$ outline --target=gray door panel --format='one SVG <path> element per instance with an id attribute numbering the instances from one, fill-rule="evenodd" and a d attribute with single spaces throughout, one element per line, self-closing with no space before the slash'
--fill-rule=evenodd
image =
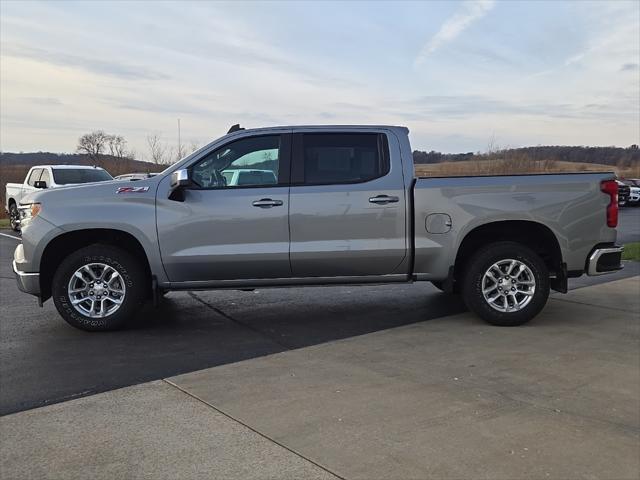
<path id="1" fill-rule="evenodd" d="M 194 188 L 183 189 L 183 196 L 168 198 L 168 193 L 162 193 L 166 187 L 164 179 L 158 191 L 157 222 L 160 251 L 167 276 L 171 282 L 190 282 L 224 280 L 287 278 L 291 276 L 289 257 L 289 213 L 290 135 L 272 134 L 249 135 L 232 140 L 194 160 L 188 171 Z"/>
<path id="2" fill-rule="evenodd" d="M 292 185 L 290 195 L 291 268 L 293 277 L 320 276 L 358 276 L 381 275 L 407 272 L 396 272 L 406 256 L 407 249 L 406 214 L 406 202 L 403 177 L 397 144 L 393 138 L 389 139 L 389 172 L 380 177 L 367 181 L 325 185 L 309 185 L 304 183 L 323 180 L 323 167 L 328 179 L 332 175 L 339 180 L 341 175 L 359 175 L 358 166 L 371 159 L 365 141 L 354 139 L 354 145 L 360 141 L 360 146 L 350 149 L 349 142 L 353 139 L 346 137 L 332 141 L 330 131 L 324 140 L 314 139 L 306 140 L 306 135 L 294 135 L 294 145 L 292 161 L 293 175 L 292 181 L 303 185 Z M 310 176 L 302 170 L 309 168 Z"/>
<path id="3" fill-rule="evenodd" d="M 158 232 L 163 263 L 169 280 L 173 282 L 260 278 L 286 278 L 291 276 L 289 260 L 288 197 L 290 187 L 271 187 L 265 188 L 204 190 L 185 190 L 184 202 L 177 202 L 166 199 L 158 201 Z M 272 206 L 254 206 L 253 202 L 271 200 L 282 205 Z"/>
<path id="4" fill-rule="evenodd" d="M 383 181 L 377 180 L 366 184 L 354 185 L 290 187 L 291 262 L 293 276 L 342 276 L 383 275 L 393 273 L 406 255 L 405 230 L 405 205 L 403 189 L 384 189 Z M 368 199 L 382 194 L 398 197 L 399 201 L 395 203 L 383 204 L 370 203 Z"/>

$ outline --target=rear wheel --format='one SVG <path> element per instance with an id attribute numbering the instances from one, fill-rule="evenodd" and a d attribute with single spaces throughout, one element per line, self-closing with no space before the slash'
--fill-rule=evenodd
<path id="1" fill-rule="evenodd" d="M 96 244 L 81 249 L 69 255 L 60 265 L 54 275 L 52 285 L 52 295 L 57 310 L 68 323 L 77 328 L 89 331 L 101 331 L 118 329 L 135 314 L 146 298 L 147 286 L 146 276 L 141 265 L 133 256 L 121 249 L 107 245 Z"/>
<path id="2" fill-rule="evenodd" d="M 20 226 L 19 228 L 20 223 L 19 218 L 19 211 L 15 202 L 12 202 L 9 207 L 10 222 L 10 226 L 12 230 L 17 232 L 20 231 Z"/>
<path id="3" fill-rule="evenodd" d="M 476 253 L 470 260 L 463 282 L 463 296 L 468 308 L 490 324 L 501 326 L 516 326 L 526 323 L 538 314 L 545 305 L 549 294 L 549 276 L 546 264 L 534 251 L 523 245 L 513 242 L 499 242 L 487 246 Z"/>

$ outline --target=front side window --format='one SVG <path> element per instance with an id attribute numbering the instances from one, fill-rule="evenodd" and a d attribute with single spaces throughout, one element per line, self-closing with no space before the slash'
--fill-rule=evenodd
<path id="1" fill-rule="evenodd" d="M 380 134 L 355 134 L 337 133 L 335 134 L 304 134 L 302 141 L 302 153 L 304 165 L 304 183 L 319 185 L 326 184 L 359 183 L 368 181 L 382 176 L 389 172 L 388 149 L 384 135 Z"/>
<path id="2" fill-rule="evenodd" d="M 55 183 L 59 185 L 76 184 L 113 180 L 113 178 L 106 170 L 89 168 L 84 169 L 54 168 L 52 170 Z"/>
<path id="3" fill-rule="evenodd" d="M 229 188 L 267 186 L 274 186 L 278 184 L 280 169 L 280 152 L 281 148 L 279 135 L 253 137 L 241 139 L 226 145 L 208 155 L 192 167 L 191 178 L 196 185 L 202 188 Z"/>

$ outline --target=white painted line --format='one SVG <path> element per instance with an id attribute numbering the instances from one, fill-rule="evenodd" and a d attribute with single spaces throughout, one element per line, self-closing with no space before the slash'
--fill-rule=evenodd
<path id="1" fill-rule="evenodd" d="M 0 232 L 0 235 L 6 237 L 21 241 L 20 240 L 22 239 L 20 237 L 12 236 L 14 235 L 5 234 Z"/>

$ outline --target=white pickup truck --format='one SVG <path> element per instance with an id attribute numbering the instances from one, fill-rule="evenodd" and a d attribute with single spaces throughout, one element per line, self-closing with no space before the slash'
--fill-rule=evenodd
<path id="1" fill-rule="evenodd" d="M 23 183 L 7 183 L 5 189 L 5 209 L 9 215 L 11 228 L 15 231 L 20 231 L 19 205 L 22 198 L 26 195 L 33 192 L 37 189 L 55 188 L 65 186 L 94 182 L 113 180 L 112 176 L 104 169 L 93 166 L 71 165 L 38 165 L 32 167 L 28 172 Z"/>

